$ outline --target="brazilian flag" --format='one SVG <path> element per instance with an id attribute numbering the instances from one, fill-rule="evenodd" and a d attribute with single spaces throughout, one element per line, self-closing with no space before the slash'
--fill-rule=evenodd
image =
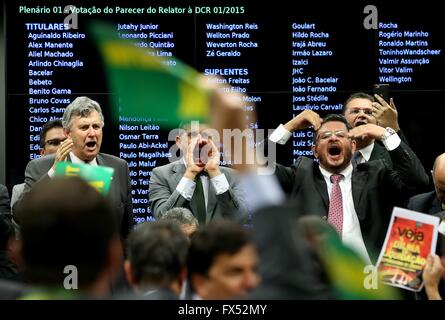
<path id="1" fill-rule="evenodd" d="M 187 122 L 193 120 L 206 122 L 209 115 L 210 92 L 204 88 L 202 75 L 192 68 L 174 57 L 167 57 L 157 56 L 157 51 L 136 46 L 135 42 L 119 38 L 117 32 L 113 26 L 107 23 L 96 21 L 89 24 L 89 30 L 102 55 L 110 88 L 114 94 L 112 99 L 114 116 L 119 120 L 119 117 L 130 118 L 132 122 L 137 122 L 137 119 L 144 119 L 149 118 L 153 121 L 160 122 L 167 127 L 174 128 L 181 122 Z"/>

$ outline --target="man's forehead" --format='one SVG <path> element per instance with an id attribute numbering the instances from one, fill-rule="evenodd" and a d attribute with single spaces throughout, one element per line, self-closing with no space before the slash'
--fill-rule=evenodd
<path id="1" fill-rule="evenodd" d="M 94 111 L 91 112 L 86 116 L 77 115 L 73 116 L 73 120 L 78 122 L 85 123 L 95 121 L 100 121 L 100 116 L 98 112 L 94 110 Z"/>
<path id="2" fill-rule="evenodd" d="M 369 99 L 363 98 L 355 98 L 348 102 L 347 106 L 345 107 L 350 109 L 353 108 L 372 108 L 372 103 Z"/>
<path id="3" fill-rule="evenodd" d="M 346 124 L 340 121 L 330 121 L 321 125 L 321 126 L 318 131 L 321 132 L 325 131 L 338 130 L 347 130 Z"/>

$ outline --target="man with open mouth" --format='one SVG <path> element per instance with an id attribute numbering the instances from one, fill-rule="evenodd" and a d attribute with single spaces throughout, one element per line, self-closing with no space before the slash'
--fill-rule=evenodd
<path id="1" fill-rule="evenodd" d="M 401 198 L 414 194 L 420 189 L 428 186 L 428 178 L 422 165 L 412 150 L 395 134 L 391 134 L 384 128 L 373 123 L 365 123 L 352 129 L 344 116 L 336 114 L 329 115 L 322 119 L 318 114 L 310 110 L 305 110 L 284 125 L 280 125 L 268 139 L 279 144 L 285 144 L 294 131 L 313 127 L 315 130 L 311 149 L 316 161 L 303 156 L 299 157 L 292 166 L 287 167 L 277 164 L 275 174 L 289 200 L 294 203 L 296 215 L 316 215 L 328 221 L 338 232 L 344 243 L 357 252 L 365 261 L 375 263 L 383 242 L 393 207 L 399 203 Z M 356 166 L 352 166 L 351 159 L 356 149 L 356 143 L 364 138 L 382 141 L 394 165 L 393 169 L 383 160 L 369 161 Z"/>
<path id="2" fill-rule="evenodd" d="M 114 168 L 114 174 L 112 179 L 110 189 L 107 196 L 109 202 L 116 214 L 119 230 L 121 230 L 121 237 L 125 240 L 133 225 L 132 204 L 131 186 L 128 166 L 126 161 L 114 156 L 100 152 L 102 142 L 104 119 L 99 103 L 87 97 L 77 97 L 65 110 L 62 121 L 64 134 L 66 138 L 61 144 L 56 153 L 30 161 L 27 166 L 25 172 L 25 186 L 23 194 L 25 194 L 38 182 L 54 177 L 56 164 L 61 161 L 67 161 L 78 164 L 87 164 L 95 166 L 104 166 Z M 20 217 L 15 216 L 14 220 L 20 224 Z M 82 199 L 73 199 L 74 202 Z"/>

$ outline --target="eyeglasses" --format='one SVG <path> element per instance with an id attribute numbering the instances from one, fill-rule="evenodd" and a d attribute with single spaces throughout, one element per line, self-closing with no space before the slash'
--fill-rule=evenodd
<path id="1" fill-rule="evenodd" d="M 349 133 L 343 130 L 338 130 L 336 131 L 325 131 L 318 134 L 317 140 L 320 139 L 324 140 L 328 139 L 334 135 L 338 137 L 339 138 L 347 138 Z"/>
<path id="2" fill-rule="evenodd" d="M 350 114 L 358 114 L 362 111 L 365 115 L 372 116 L 373 116 L 373 110 L 371 109 L 364 109 L 354 108 L 356 109 L 351 109 L 347 112 Z"/>
<path id="3" fill-rule="evenodd" d="M 52 139 L 47 141 L 46 140 L 45 145 L 47 144 L 53 146 L 58 146 L 65 140 L 67 139 Z"/>

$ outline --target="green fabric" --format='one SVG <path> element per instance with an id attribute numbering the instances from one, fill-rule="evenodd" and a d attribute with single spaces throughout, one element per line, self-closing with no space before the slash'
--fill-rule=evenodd
<path id="1" fill-rule="evenodd" d="M 370 274 L 365 272 L 366 264 L 353 250 L 343 244 L 337 233 L 330 226 L 326 226 L 323 230 L 319 230 L 320 234 L 323 234 L 323 240 L 320 241 L 319 248 L 319 254 L 332 285 L 337 299 L 350 300 L 392 300 L 400 298 L 397 292 L 392 287 L 382 284 L 381 280 L 377 277 L 377 289 L 366 288 L 364 284 L 367 278 Z"/>
<path id="2" fill-rule="evenodd" d="M 62 288 L 43 287 L 41 288 L 37 288 L 32 291 L 21 296 L 18 300 L 70 300 L 81 299 L 86 298 L 77 290 L 72 289 L 70 290 Z"/>
<path id="3" fill-rule="evenodd" d="M 87 164 L 74 164 L 70 162 L 60 162 L 56 164 L 55 172 L 56 176 L 78 176 L 85 180 L 100 193 L 104 196 L 108 194 L 111 185 L 111 181 L 114 173 L 114 169 L 110 167 L 102 166 L 94 166 Z"/>

